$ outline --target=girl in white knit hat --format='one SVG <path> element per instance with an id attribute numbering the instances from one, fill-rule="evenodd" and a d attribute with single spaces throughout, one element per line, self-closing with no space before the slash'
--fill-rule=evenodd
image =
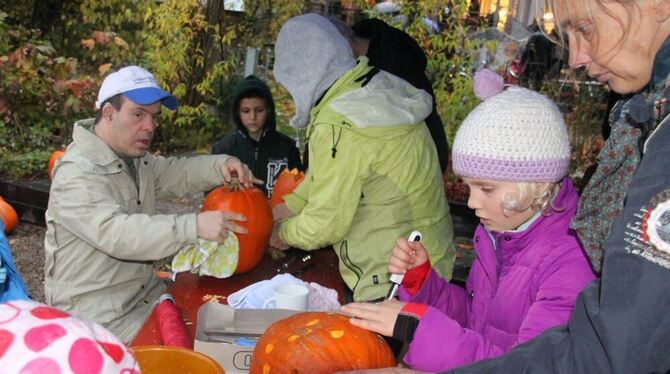
<path id="1" fill-rule="evenodd" d="M 427 254 L 421 243 L 399 238 L 389 260 L 388 268 L 391 273 L 405 274 L 400 291 L 400 301 L 393 300 L 378 304 L 352 304 L 342 308 L 354 317 L 353 324 L 405 341 L 410 345 L 403 361 L 412 368 L 430 372 L 441 371 L 502 354 L 550 328 L 567 322 L 579 291 L 595 277 L 577 238 L 569 226 L 577 208 L 578 194 L 567 174 L 570 158 L 568 134 L 561 113 L 553 102 L 539 93 L 518 87 L 511 87 L 504 91 L 479 96 L 490 96 L 470 113 L 457 132 L 452 153 L 454 170 L 470 188 L 468 205 L 480 219 L 473 241 L 477 255 L 464 288 L 448 282 L 433 271 Z M 477 79 L 487 74 L 502 86 L 502 79 L 483 71 L 475 80 L 475 91 L 481 94 L 490 86 Z"/>

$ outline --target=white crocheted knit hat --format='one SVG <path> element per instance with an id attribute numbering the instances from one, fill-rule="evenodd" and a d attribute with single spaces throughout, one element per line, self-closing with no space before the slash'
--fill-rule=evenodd
<path id="1" fill-rule="evenodd" d="M 453 165 L 454 172 L 458 175 L 473 178 L 517 182 L 557 182 L 567 175 L 570 158 L 570 149 L 568 133 L 562 114 L 554 103 L 542 94 L 520 87 L 514 86 L 485 100 L 470 113 L 461 125 L 456 135 L 452 151 Z"/>

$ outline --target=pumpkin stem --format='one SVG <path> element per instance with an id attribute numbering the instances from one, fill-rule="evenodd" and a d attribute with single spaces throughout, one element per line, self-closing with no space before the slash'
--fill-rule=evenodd
<path id="1" fill-rule="evenodd" d="M 240 191 L 244 189 L 244 186 L 240 183 L 238 178 L 234 176 L 234 177 L 231 178 L 230 182 L 226 182 L 226 183 L 231 191 Z"/>

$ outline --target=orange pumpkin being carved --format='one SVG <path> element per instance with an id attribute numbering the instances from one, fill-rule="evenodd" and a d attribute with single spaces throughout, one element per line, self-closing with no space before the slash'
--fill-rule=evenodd
<path id="1" fill-rule="evenodd" d="M 17 226 L 19 221 L 17 213 L 14 208 L 1 197 L 0 198 L 0 218 L 4 224 L 4 232 L 7 234 L 11 233 Z"/>
<path id="2" fill-rule="evenodd" d="M 257 343 L 253 352 L 250 370 L 250 374 L 309 373 L 330 373 L 347 370 L 393 367 L 396 363 L 391 349 L 382 337 L 372 332 L 352 325 L 349 321 L 350 317 L 338 313 L 316 312 L 308 312 L 297 314 L 274 323 L 266 330 Z"/>
<path id="3" fill-rule="evenodd" d="M 52 172 L 56 162 L 59 159 L 64 155 L 64 152 L 60 150 L 55 150 L 51 155 L 49 159 L 48 166 L 48 176 L 51 181 L 52 178 Z"/>
<path id="4" fill-rule="evenodd" d="M 246 216 L 246 222 L 234 222 L 239 225 L 247 228 L 247 234 L 236 233 L 239 243 L 239 256 L 238 263 L 235 273 L 244 273 L 256 267 L 261 260 L 268 246 L 273 224 L 272 212 L 265 194 L 257 188 L 244 188 L 235 179 L 232 183 L 216 188 L 207 195 L 203 203 L 203 211 L 215 210 L 236 212 Z"/>
<path id="5" fill-rule="evenodd" d="M 273 208 L 283 202 L 283 196 L 292 192 L 303 181 L 305 174 L 296 168 L 294 168 L 289 171 L 286 167 L 280 174 L 275 183 L 275 185 L 271 196 L 270 203 Z"/>

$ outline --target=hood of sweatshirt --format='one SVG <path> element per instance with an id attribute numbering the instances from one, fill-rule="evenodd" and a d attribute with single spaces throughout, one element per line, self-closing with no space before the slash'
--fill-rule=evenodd
<path id="1" fill-rule="evenodd" d="M 232 118 L 238 131 L 239 131 L 248 137 L 248 132 L 242 123 L 237 109 L 241 100 L 250 93 L 258 94 L 264 98 L 268 106 L 268 114 L 263 134 L 271 133 L 276 131 L 275 104 L 269 87 L 261 80 L 253 75 L 249 75 L 237 84 L 233 91 L 233 109 Z"/>

